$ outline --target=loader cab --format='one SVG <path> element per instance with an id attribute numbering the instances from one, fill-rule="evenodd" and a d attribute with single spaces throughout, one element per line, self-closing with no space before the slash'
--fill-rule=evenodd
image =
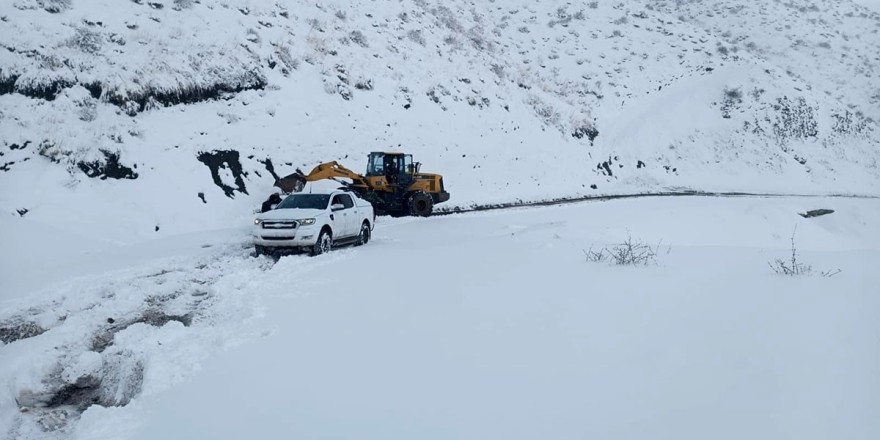
<path id="1" fill-rule="evenodd" d="M 413 179 L 413 175 L 418 172 L 419 164 L 413 162 L 412 154 L 373 152 L 368 156 L 367 176 L 385 176 L 390 184 L 395 185 L 399 185 L 403 188 L 408 188 Z"/>
<path id="2" fill-rule="evenodd" d="M 411 154 L 393 153 L 374 152 L 369 155 L 366 176 L 380 176 L 389 174 L 388 171 L 396 169 L 398 174 L 406 174 L 413 175 L 416 171 L 416 164 L 414 164 Z"/>

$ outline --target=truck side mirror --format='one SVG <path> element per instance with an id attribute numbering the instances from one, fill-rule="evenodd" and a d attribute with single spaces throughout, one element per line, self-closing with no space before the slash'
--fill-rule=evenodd
<path id="1" fill-rule="evenodd" d="M 346 208 L 343 206 L 345 205 L 337 203 L 332 205 L 331 206 L 331 211 L 338 211 Z"/>

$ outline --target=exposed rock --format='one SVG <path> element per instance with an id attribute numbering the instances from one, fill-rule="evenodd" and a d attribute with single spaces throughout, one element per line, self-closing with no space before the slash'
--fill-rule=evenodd
<path id="1" fill-rule="evenodd" d="M 81 161 L 77 163 L 78 168 L 82 171 L 89 177 L 104 180 L 108 178 L 119 179 L 136 179 L 139 175 L 130 168 L 123 165 L 119 162 L 119 157 L 118 153 L 105 150 L 101 150 L 106 160 L 102 163 L 101 161 L 87 162 Z"/>
<path id="2" fill-rule="evenodd" d="M 591 145 L 593 145 L 594 140 L 598 137 L 599 133 L 594 127 L 578 127 L 572 132 L 572 136 L 578 139 L 581 139 L 585 137 L 590 141 Z"/>
<path id="3" fill-rule="evenodd" d="M 264 160 L 260 161 L 259 162 L 263 164 L 268 172 L 272 175 L 275 180 L 279 180 L 280 178 L 277 174 L 275 170 L 274 165 L 269 157 Z"/>
<path id="4" fill-rule="evenodd" d="M 222 189 L 227 197 L 234 198 L 234 192 L 238 191 L 247 195 L 248 193 L 242 177 L 247 175 L 243 172 L 239 157 L 239 152 L 235 150 L 216 150 L 211 152 L 199 152 L 197 159 L 209 167 L 214 182 L 218 187 Z M 236 187 L 232 187 L 224 183 L 220 177 L 219 171 L 221 168 L 228 169 L 232 174 L 234 178 Z"/>
<path id="5" fill-rule="evenodd" d="M 834 211 L 835 210 L 827 209 L 815 209 L 817 210 L 812 210 L 808 211 L 805 213 L 799 213 L 799 215 L 805 218 L 809 218 L 821 216 L 833 213 Z"/>

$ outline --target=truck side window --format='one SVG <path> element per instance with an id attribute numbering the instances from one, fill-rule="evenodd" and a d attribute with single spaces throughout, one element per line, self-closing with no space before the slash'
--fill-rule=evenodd
<path id="1" fill-rule="evenodd" d="M 354 205 L 352 200 L 350 196 L 346 194 L 341 194 L 337 196 L 338 200 L 338 204 L 339 203 L 343 204 L 345 209 L 348 209 L 353 207 Z"/>
<path id="2" fill-rule="evenodd" d="M 331 208 L 334 205 L 339 204 L 343 204 L 342 200 L 340 195 L 337 195 L 333 197 L 330 204 Z"/>

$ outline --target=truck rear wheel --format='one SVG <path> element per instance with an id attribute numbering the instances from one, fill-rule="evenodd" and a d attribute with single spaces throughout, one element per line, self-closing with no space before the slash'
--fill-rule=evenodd
<path id="1" fill-rule="evenodd" d="M 407 204 L 409 215 L 426 217 L 431 215 L 433 208 L 433 200 L 430 195 L 423 191 L 419 190 L 414 192 L 409 196 Z"/>
<path id="2" fill-rule="evenodd" d="M 355 246 L 360 246 L 368 243 L 370 239 L 371 231 L 370 226 L 365 220 L 362 224 L 358 237 L 357 241 L 355 242 Z"/>

